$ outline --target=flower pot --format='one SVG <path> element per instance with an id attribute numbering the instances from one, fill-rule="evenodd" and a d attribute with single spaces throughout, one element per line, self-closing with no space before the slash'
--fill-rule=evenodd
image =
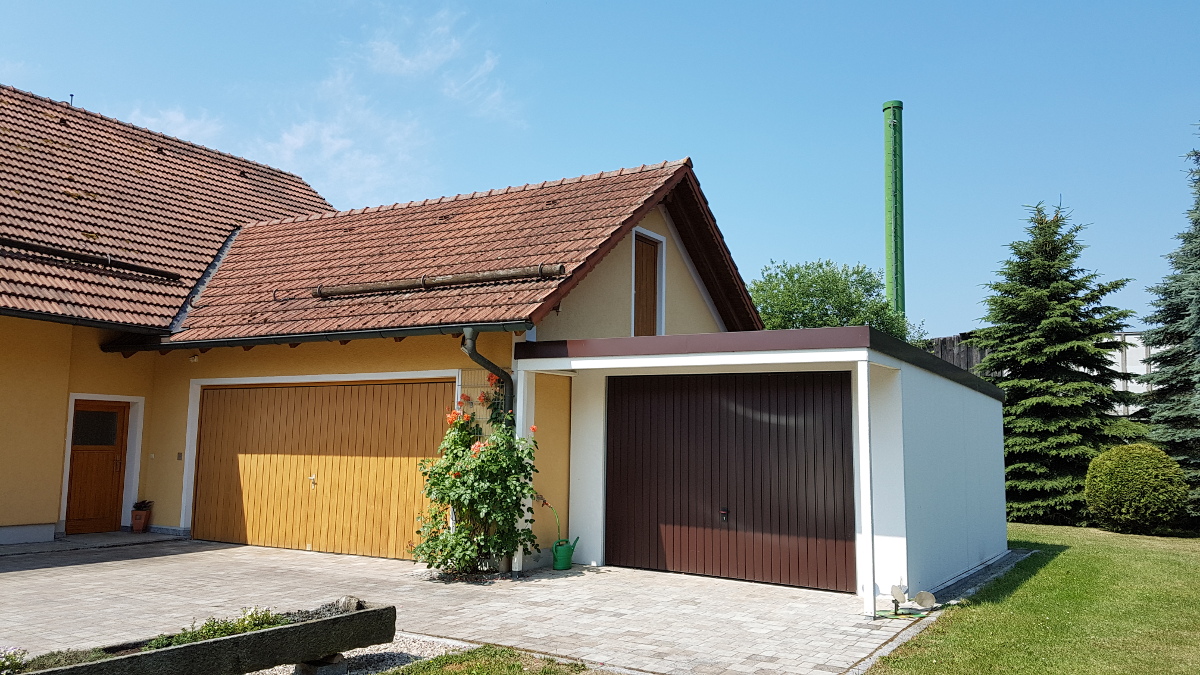
<path id="1" fill-rule="evenodd" d="M 150 511 L 143 511 L 135 510 L 131 512 L 131 528 L 134 533 L 143 533 L 147 531 L 149 521 Z"/>

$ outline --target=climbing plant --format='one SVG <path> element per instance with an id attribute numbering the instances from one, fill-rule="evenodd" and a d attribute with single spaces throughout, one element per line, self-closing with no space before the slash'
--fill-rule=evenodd
<path id="1" fill-rule="evenodd" d="M 425 481 L 424 494 L 432 503 L 419 520 L 421 541 L 413 549 L 415 559 L 447 572 L 472 573 L 519 550 L 530 553 L 538 549 L 531 527 L 533 510 L 530 504 L 535 493 L 532 484 L 536 441 L 517 437 L 511 411 L 504 409 L 504 397 L 497 378 L 489 376 L 490 389 L 481 394 L 479 400 L 488 410 L 491 433 L 485 436 L 476 416 L 462 408 L 471 400 L 466 394 L 446 416 L 448 428 L 439 447 L 439 457 L 422 461 L 420 469 Z"/>

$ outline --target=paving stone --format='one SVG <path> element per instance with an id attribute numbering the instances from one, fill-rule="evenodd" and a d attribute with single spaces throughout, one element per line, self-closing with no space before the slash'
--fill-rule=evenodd
<path id="1" fill-rule="evenodd" d="M 502 644 L 658 673 L 762 672 L 766 673 L 839 672 L 910 624 L 906 621 L 863 621 L 858 599 L 852 595 L 728 580 L 618 568 L 577 568 L 564 572 L 541 571 L 521 580 L 499 580 L 489 584 L 443 583 L 430 580 L 422 565 L 404 561 L 181 540 L 130 546 L 0 556 L 0 597 L 5 598 L 5 612 L 0 613 L 0 645 L 21 647 L 37 653 L 58 649 L 99 646 L 172 632 L 211 616 L 234 616 L 245 606 L 267 606 L 282 610 L 312 607 L 345 595 L 397 605 L 399 631 Z"/>

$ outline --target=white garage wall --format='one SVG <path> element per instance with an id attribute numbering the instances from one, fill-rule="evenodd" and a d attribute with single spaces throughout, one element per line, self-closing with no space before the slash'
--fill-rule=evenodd
<path id="1" fill-rule="evenodd" d="M 873 514 L 874 518 L 874 564 L 875 594 L 887 594 L 893 584 L 903 585 L 908 583 L 908 550 L 905 488 L 904 429 L 901 371 L 897 369 L 870 363 L 870 441 Z"/>
<path id="2" fill-rule="evenodd" d="M 901 372 L 903 405 L 904 479 L 909 585 L 910 596 L 921 590 L 932 590 L 1007 551 L 1004 481 L 1002 405 L 998 400 L 906 363 Z"/>
<path id="3" fill-rule="evenodd" d="M 570 459 L 569 538 L 580 537 L 573 556 L 573 562 L 588 565 L 604 565 L 605 510 L 606 506 L 606 375 L 593 372 L 581 371 L 572 378 L 572 398 Z"/>

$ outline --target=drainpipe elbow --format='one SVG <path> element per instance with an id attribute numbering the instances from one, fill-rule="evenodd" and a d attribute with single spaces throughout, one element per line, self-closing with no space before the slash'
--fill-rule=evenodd
<path id="1" fill-rule="evenodd" d="M 477 351 L 477 340 L 479 332 L 477 328 L 467 326 L 463 331 L 461 343 L 461 349 L 471 360 L 499 378 L 501 382 L 504 399 L 504 410 L 509 411 L 514 411 L 515 392 L 515 384 L 511 375 L 498 365 L 489 360 Z"/>

